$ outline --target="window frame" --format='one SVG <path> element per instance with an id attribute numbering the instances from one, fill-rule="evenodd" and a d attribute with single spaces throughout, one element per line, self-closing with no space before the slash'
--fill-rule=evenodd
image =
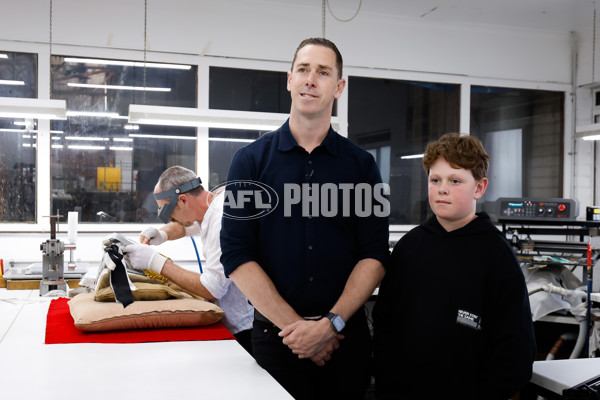
<path id="1" fill-rule="evenodd" d="M 571 100 L 572 85 L 568 84 L 501 79 L 481 77 L 474 77 L 411 71 L 368 69 L 356 67 L 348 67 L 344 66 L 344 74 L 346 79 L 350 76 L 410 81 L 431 82 L 447 84 L 456 84 L 460 86 L 460 116 L 459 125 L 461 134 L 470 133 L 470 98 L 472 86 L 490 86 L 510 88 L 564 92 L 564 124 L 563 128 L 564 142 L 563 157 L 564 161 L 563 174 L 563 198 L 569 198 L 573 195 L 572 180 L 572 165 L 569 161 L 569 155 L 573 150 L 573 142 L 569 137 L 573 120 L 573 110 Z M 347 110 L 349 87 L 348 83 L 338 102 L 338 116 L 340 120 L 341 133 L 347 136 Z M 400 225 L 392 224 L 390 228 L 390 240 L 397 240 L 404 233 L 411 229 L 416 225 Z"/>
<path id="2" fill-rule="evenodd" d="M 567 83 L 539 82 L 435 73 L 398 70 L 390 70 L 345 66 L 343 78 L 348 82 L 348 76 L 445 83 L 460 85 L 460 133 L 469 133 L 470 109 L 470 93 L 472 85 L 504 87 L 538 90 L 561 91 L 565 93 L 564 115 L 563 184 L 563 197 L 570 198 L 573 194 L 573 162 L 569 156 L 573 151 L 574 143 L 569 134 L 573 129 L 572 85 Z M 161 62 L 197 65 L 197 104 L 200 109 L 208 109 L 208 100 L 209 70 L 210 66 L 288 72 L 292 61 L 284 62 L 232 58 L 228 59 L 205 56 L 170 53 L 148 52 L 146 56 L 148 62 Z M 0 223 L 0 233 L 37 232 L 45 233 L 49 231 L 49 221 L 51 198 L 50 124 L 48 120 L 39 120 L 38 124 L 36 194 L 36 211 L 37 221 L 33 223 Z M 48 46 L 43 44 L 4 42 L 0 41 L 0 47 L 5 51 L 38 53 L 38 98 L 46 100 L 49 96 L 49 63 L 50 59 Z M 75 57 L 104 58 L 130 60 L 143 62 L 144 56 L 143 52 L 132 50 L 96 48 L 64 45 L 54 45 L 52 51 L 56 55 L 67 55 Z M 153 224 L 131 223 L 83 223 L 78 225 L 78 232 L 139 232 Z M 196 169 L 200 177 L 209 177 L 208 138 L 208 128 L 197 128 L 196 153 Z M 341 135 L 347 136 L 347 112 L 349 91 L 347 86 L 338 100 L 337 110 Z M 391 240 L 412 229 L 415 225 L 390 225 Z M 61 222 L 61 232 L 67 228 L 66 215 Z"/>
<path id="3" fill-rule="evenodd" d="M 25 51 L 22 49 L 15 50 L 9 49 L 0 50 L 0 53 L 17 54 L 31 56 L 34 58 L 34 66 L 35 74 L 31 74 L 34 81 L 32 84 L 32 90 L 35 94 L 35 96 L 28 97 L 12 96 L 7 96 L 10 98 L 17 98 L 38 99 L 40 98 L 39 93 L 39 53 L 35 51 Z M 0 220 L 2 224 L 30 224 L 34 223 L 37 217 L 37 174 L 34 178 L 35 187 L 34 190 L 34 195 L 33 220 L 4 222 Z M 36 149 L 34 150 L 35 156 L 35 162 L 37 166 L 38 151 L 37 146 L 39 121 L 36 117 L 31 119 L 37 126 L 34 132 L 30 132 L 28 129 L 24 129 L 18 134 L 24 134 L 33 133 L 34 137 L 31 144 Z M 10 79 L 14 77 L 6 76 L 1 78 L 5 79 Z M 14 118 L 1 118 L 4 120 L 10 120 Z M 6 169 L 8 167 L 2 162 L 0 162 Z M 27 90 L 25 90 L 20 92 L 22 93 Z M 26 119 L 22 118 L 15 118 L 18 119 Z M 10 122 L 8 126 L 10 129 Z M 26 82 L 27 85 L 30 82 Z M 19 92 L 17 88 L 16 92 Z M 0 214 L 4 214 L 1 211 Z"/>

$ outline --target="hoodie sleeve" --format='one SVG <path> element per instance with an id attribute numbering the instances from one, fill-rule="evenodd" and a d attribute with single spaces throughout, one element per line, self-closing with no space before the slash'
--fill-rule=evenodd
<path id="1" fill-rule="evenodd" d="M 480 386 L 481 398 L 494 399 L 507 399 L 523 388 L 532 377 L 532 368 L 536 353 L 536 344 L 527 288 L 523 274 L 516 258 L 509 245 L 502 239 L 505 245 L 500 247 L 500 252 L 495 259 L 497 263 L 492 279 L 494 283 L 490 285 L 493 302 L 490 312 L 494 314 L 493 323 L 489 330 L 488 355 L 481 373 Z"/>

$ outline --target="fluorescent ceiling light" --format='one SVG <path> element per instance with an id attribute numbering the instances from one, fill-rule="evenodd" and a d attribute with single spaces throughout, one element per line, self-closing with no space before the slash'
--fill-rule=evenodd
<path id="1" fill-rule="evenodd" d="M 82 145 L 69 145 L 68 148 L 70 149 L 89 150 L 105 150 L 105 148 L 104 146 L 100 146 Z"/>
<path id="2" fill-rule="evenodd" d="M 279 128 L 288 118 L 290 114 L 223 110 L 209 109 L 200 109 L 188 107 L 174 107 L 139 105 L 131 104 L 129 107 L 129 123 L 160 125 L 202 127 L 209 127 L 229 129 L 272 130 Z M 332 117 L 332 125 L 334 129 L 339 130 L 338 117 Z"/>
<path id="3" fill-rule="evenodd" d="M 164 125 L 200 127 L 211 127 L 235 129 L 243 129 L 272 130 L 278 127 L 287 119 L 287 115 L 274 113 L 259 113 L 223 110 L 212 110 L 183 107 L 172 107 L 137 105 L 133 104 L 129 106 L 129 122 L 141 124 Z"/>
<path id="4" fill-rule="evenodd" d="M 70 140 L 89 141 L 109 141 L 109 138 L 95 137 L 90 137 L 72 136 L 67 136 L 63 139 Z"/>
<path id="5" fill-rule="evenodd" d="M 51 148 L 55 148 L 62 149 L 64 146 L 61 144 L 53 144 L 52 143 Z"/>
<path id="6" fill-rule="evenodd" d="M 164 139 L 169 139 L 188 140 L 196 140 L 196 136 L 180 136 L 164 135 L 142 134 L 129 134 L 130 137 L 137 138 L 143 138 Z"/>
<path id="7" fill-rule="evenodd" d="M 113 112 L 107 112 L 75 111 L 67 111 L 65 116 L 72 116 L 76 117 L 80 116 L 95 117 L 118 118 L 120 114 Z"/>
<path id="8" fill-rule="evenodd" d="M 587 140 L 589 141 L 596 140 L 600 140 L 600 131 L 598 134 L 594 135 L 590 135 L 582 137 L 583 140 Z"/>
<path id="9" fill-rule="evenodd" d="M 213 141 L 230 142 L 239 142 L 250 143 L 255 141 L 257 139 L 253 139 L 233 138 L 209 138 L 209 141 Z"/>
<path id="10" fill-rule="evenodd" d="M 416 154 L 412 155 L 402 156 L 401 159 L 412 159 L 423 158 L 424 156 L 424 154 Z"/>
<path id="11" fill-rule="evenodd" d="M 131 138 L 113 138 L 113 141 L 118 142 L 133 142 L 133 139 Z"/>
<path id="12" fill-rule="evenodd" d="M 25 85 L 25 83 L 24 81 L 10 80 L 1 80 L 0 78 L 0 85 L 12 85 L 21 86 Z"/>
<path id="13" fill-rule="evenodd" d="M 190 65 L 173 64 L 141 62 L 99 59 L 81 58 L 68 57 L 63 60 L 68 63 L 85 63 L 90 64 L 109 65 L 130 66 L 152 68 L 179 69 L 183 70 L 187 70 L 192 69 Z"/>
<path id="14" fill-rule="evenodd" d="M 170 92 L 172 88 L 152 87 L 129 86 L 117 85 L 110 85 L 94 84 L 72 83 L 67 83 L 67 86 L 72 87 L 77 87 L 98 89 L 117 90 L 143 91 L 164 92 Z"/>
<path id="15" fill-rule="evenodd" d="M 139 125 L 131 124 L 126 124 L 125 126 L 124 124 L 124 129 L 127 130 L 139 130 Z"/>
<path id="16" fill-rule="evenodd" d="M 122 147 L 114 146 L 110 146 L 109 149 L 115 151 L 133 151 L 133 148 L 129 147 Z"/>
<path id="17" fill-rule="evenodd" d="M 11 118 L 26 118 L 49 119 L 66 119 L 66 101 L 64 100 L 31 99 L 27 98 L 5 97 L 0 97 L 0 117 Z"/>
<path id="18" fill-rule="evenodd" d="M 28 131 L 24 129 L 8 128 L 0 128 L 0 132 L 16 132 L 21 133 L 26 132 Z M 36 131 L 35 131 L 33 132 L 38 132 Z"/>
<path id="19" fill-rule="evenodd" d="M 17 129 L 15 128 L 0 128 L 0 132 L 17 132 L 21 133 L 26 132 L 35 133 L 39 133 L 39 131 L 37 130 Z M 51 129 L 50 133 L 61 134 L 64 132 L 62 131 L 52 131 Z"/>
<path id="20" fill-rule="evenodd" d="M 574 138 L 580 138 L 586 140 L 600 140 L 600 123 L 595 124 L 591 124 L 587 125 L 577 126 Z"/>
<path id="21" fill-rule="evenodd" d="M 8 55 L 6 54 L 0 53 L 0 58 L 7 59 L 8 57 Z"/>

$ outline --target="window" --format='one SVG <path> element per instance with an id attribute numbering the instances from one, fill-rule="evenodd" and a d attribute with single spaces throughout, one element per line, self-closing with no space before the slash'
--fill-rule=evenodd
<path id="1" fill-rule="evenodd" d="M 282 72 L 216 67 L 211 67 L 209 73 L 209 109 L 215 109 L 280 113 L 289 113 L 291 105 L 291 99 L 287 87 L 287 72 Z M 212 188 L 226 181 L 231 161 L 236 151 L 267 132 L 263 131 L 209 128 L 209 156 L 210 180 L 209 187 Z"/>
<path id="2" fill-rule="evenodd" d="M 557 198 L 562 197 L 563 177 L 563 156 L 564 92 L 476 86 L 471 87 L 471 133 L 482 141 L 490 157 L 490 165 L 488 173 L 489 183 L 484 197 L 479 200 L 478 208 L 489 213 L 492 217 L 496 217 L 495 201 L 500 197 L 526 197 Z"/>
<path id="3" fill-rule="evenodd" d="M 37 120 L 29 120 L 9 118 L 0 118 L 0 194 L 0 222 L 36 222 L 36 164 Z M 0 97 L 37 98 L 37 54 L 6 52 L 0 51 Z"/>
<path id="4" fill-rule="evenodd" d="M 349 77 L 348 86 L 348 137 L 360 146 L 373 154 L 379 166 L 383 181 L 390 184 L 390 224 L 420 224 L 430 213 L 427 201 L 427 180 L 422 165 L 422 155 L 428 141 L 432 140 L 447 132 L 457 132 L 459 128 L 459 118 L 460 96 L 459 85 L 360 77 Z"/>
<path id="5" fill-rule="evenodd" d="M 52 93 L 54 98 L 65 99 L 67 103 L 67 121 L 52 121 L 51 170 L 52 212 L 58 214 L 73 210 L 78 211 L 82 222 L 159 222 L 156 213 L 157 206 L 152 194 L 159 175 L 171 165 L 181 165 L 196 171 L 196 128 L 128 124 L 128 108 L 130 104 L 141 104 L 184 107 L 197 107 L 197 67 L 193 66 L 133 62 L 116 60 L 99 60 L 52 56 Z"/>

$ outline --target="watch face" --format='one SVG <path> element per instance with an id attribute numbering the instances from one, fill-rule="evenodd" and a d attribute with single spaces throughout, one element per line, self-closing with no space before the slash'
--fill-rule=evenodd
<path id="1" fill-rule="evenodd" d="M 339 333 L 345 326 L 345 324 L 341 317 L 338 315 L 336 315 L 331 321 L 332 325 L 333 325 L 335 330 Z"/>

